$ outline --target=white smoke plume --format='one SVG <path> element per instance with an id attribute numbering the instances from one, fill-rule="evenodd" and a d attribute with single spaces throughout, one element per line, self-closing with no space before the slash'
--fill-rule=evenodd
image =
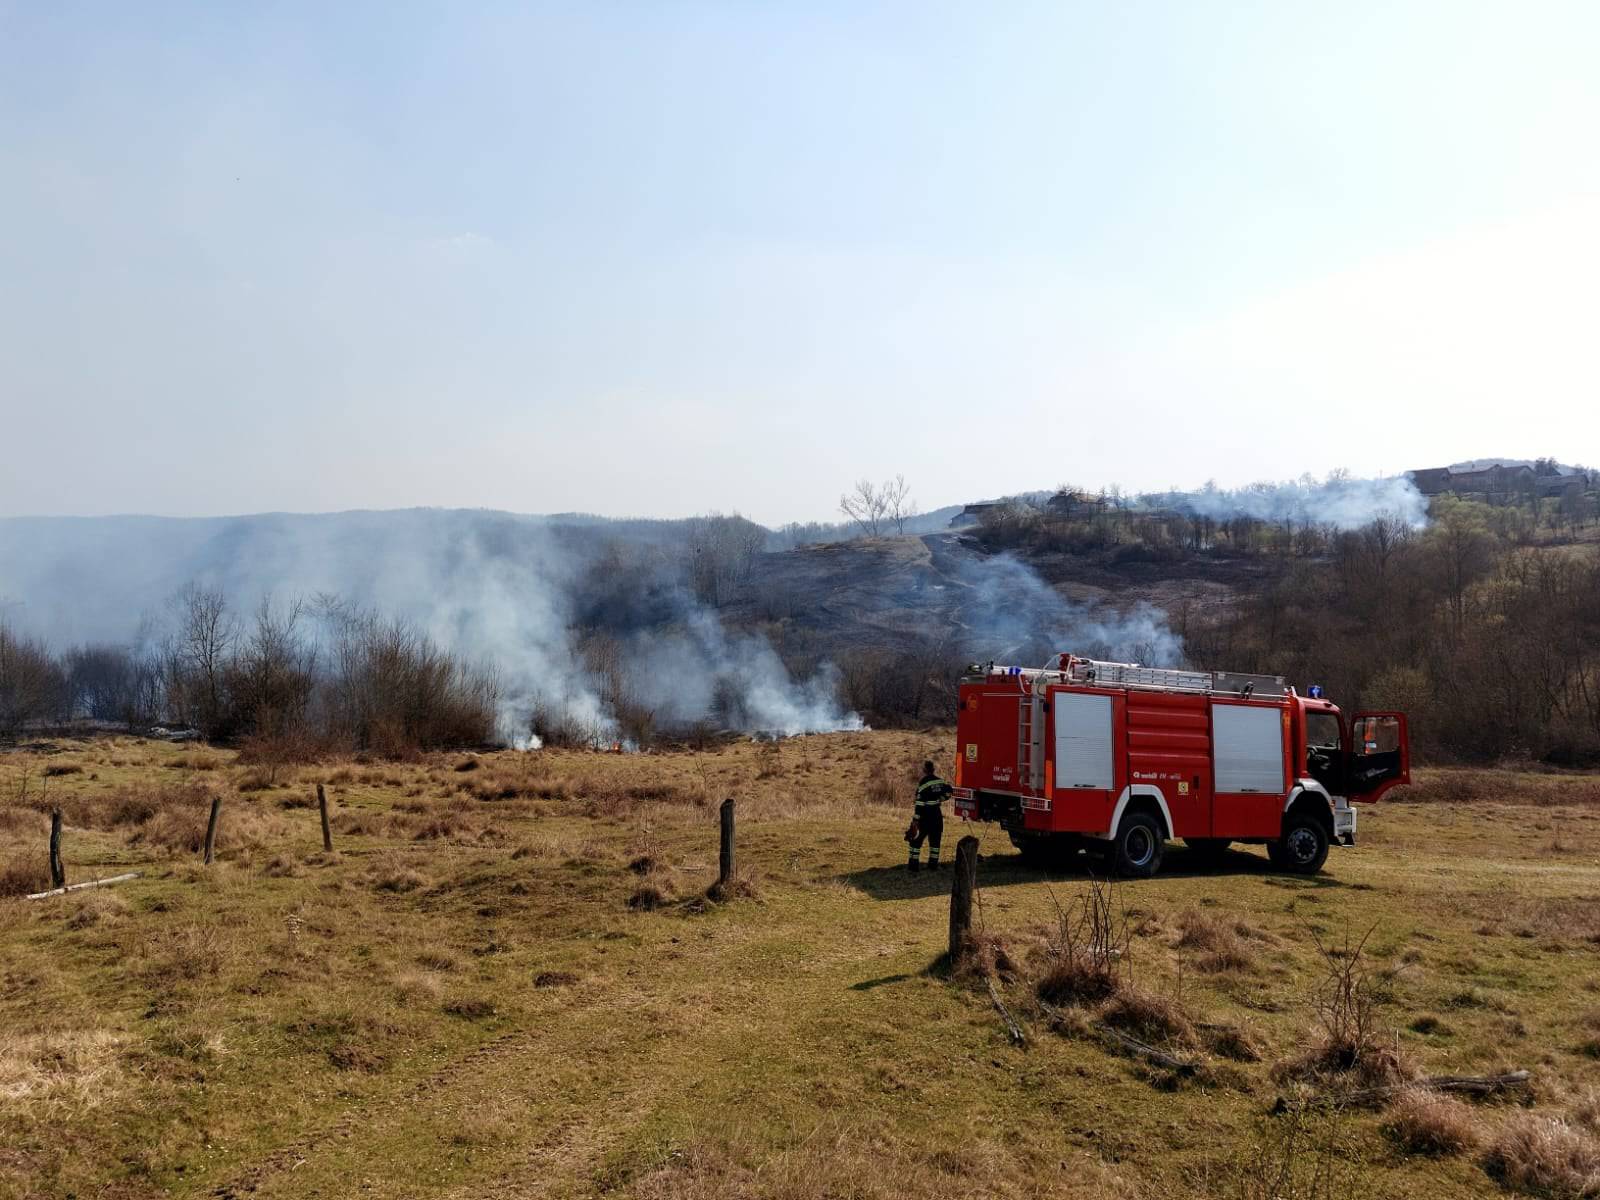
<path id="1" fill-rule="evenodd" d="M 190 582 L 221 591 L 241 616 L 268 595 L 278 601 L 332 596 L 349 605 L 406 619 L 440 645 L 496 672 L 502 689 L 501 736 L 513 744 L 530 745 L 529 719 L 537 708 L 599 740 L 616 736 L 616 722 L 576 644 L 575 617 L 585 579 L 605 578 L 604 553 L 616 538 L 576 522 L 483 511 L 410 510 L 196 519 L 126 518 L 21 518 L 0 520 L 0 593 L 8 622 L 61 648 L 84 642 L 130 643 L 162 617 L 170 597 Z M 835 677 L 826 666 L 809 680 L 795 681 L 764 638 L 732 634 L 680 583 L 657 580 L 651 596 L 640 596 L 626 669 L 633 695 L 657 709 L 657 727 L 723 719 L 738 728 L 789 733 L 858 728 L 861 721 L 834 701 Z M 663 534 L 616 526 L 642 545 Z"/>
<path id="2" fill-rule="evenodd" d="M 1320 481 L 1307 474 L 1294 481 L 1257 483 L 1243 488 L 1225 489 L 1210 483 L 1198 491 L 1175 491 L 1142 494 L 1139 499 L 1143 507 L 1170 509 L 1220 520 L 1247 517 L 1269 522 L 1329 525 L 1341 530 L 1355 529 L 1381 517 L 1396 517 L 1415 529 L 1426 524 L 1427 501 L 1408 477 L 1357 478 L 1335 473 Z"/>
<path id="3" fill-rule="evenodd" d="M 1181 640 L 1169 628 L 1164 612 L 1143 602 L 1123 611 L 1110 605 L 1078 603 L 1063 596 L 1027 565 L 1007 554 L 971 562 L 963 573 L 972 595 L 961 605 L 968 626 L 967 649 L 972 657 L 1013 665 L 1040 666 L 1053 655 L 1066 651 L 1093 658 L 1158 666 L 1182 666 L 1185 660 Z"/>

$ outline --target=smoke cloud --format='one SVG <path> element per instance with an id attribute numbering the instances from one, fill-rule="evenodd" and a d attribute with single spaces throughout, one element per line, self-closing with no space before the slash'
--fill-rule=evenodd
<path id="1" fill-rule="evenodd" d="M 1264 521 L 1330 525 L 1341 530 L 1355 529 L 1380 517 L 1396 517 L 1415 529 L 1426 524 L 1427 501 L 1408 477 L 1357 479 L 1336 474 L 1320 481 L 1308 475 L 1294 481 L 1257 483 L 1240 489 L 1223 489 L 1211 484 L 1197 491 L 1142 494 L 1139 501 L 1147 507 L 1166 508 L 1221 520 L 1244 516 Z"/>
<path id="2" fill-rule="evenodd" d="M 658 728 L 709 720 L 736 728 L 792 734 L 862 726 L 834 700 L 836 676 L 826 664 L 808 679 L 795 681 L 765 638 L 731 632 L 675 577 L 669 524 L 613 527 L 502 513 L 448 509 L 202 519 L 122 518 L 19 518 L 0 521 L 0 616 L 60 648 L 84 642 L 134 643 L 162 620 L 170 598 L 189 582 L 221 591 L 237 613 L 245 614 L 263 599 L 335 597 L 350 605 L 403 618 L 444 647 L 496 671 L 502 690 L 501 736 L 525 745 L 533 712 L 558 713 L 565 724 L 598 739 L 617 736 L 616 714 L 577 641 L 575 618 L 586 586 L 607 578 L 620 539 L 657 563 L 653 576 L 639 580 L 636 610 L 625 614 L 620 668 L 632 699 L 654 710 Z M 612 589 L 632 595 L 632 577 Z"/>
<path id="3" fill-rule="evenodd" d="M 1030 567 L 1008 554 L 967 562 L 961 573 L 972 594 L 962 605 L 968 623 L 967 650 L 974 657 L 1013 665 L 1040 666 L 1053 655 L 1066 651 L 1093 658 L 1161 666 L 1182 666 L 1185 660 L 1181 640 L 1169 629 L 1164 612 L 1143 602 L 1123 611 L 1108 605 L 1078 603 L 1060 594 Z"/>

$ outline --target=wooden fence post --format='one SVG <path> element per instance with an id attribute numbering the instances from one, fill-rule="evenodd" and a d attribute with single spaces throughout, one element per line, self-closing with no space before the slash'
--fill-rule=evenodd
<path id="1" fill-rule="evenodd" d="M 322 835 L 324 851 L 329 853 L 333 850 L 327 800 L 323 783 L 317 783 L 317 794 L 320 813 Z"/>
<path id="2" fill-rule="evenodd" d="M 222 798 L 220 794 L 213 797 L 204 844 L 204 864 L 209 865 L 213 862 L 214 852 L 214 844 L 222 802 Z"/>
<path id="3" fill-rule="evenodd" d="M 949 945 L 948 950 L 950 965 L 954 969 L 966 951 L 970 932 L 973 894 L 975 889 L 979 839 L 969 834 L 958 843 L 955 861 L 949 921 Z"/>
<path id="4" fill-rule="evenodd" d="M 730 883 L 735 869 L 735 800 L 729 797 L 720 806 L 720 843 L 718 889 L 726 889 Z"/>
<path id="5" fill-rule="evenodd" d="M 51 828 L 49 844 L 49 853 L 52 888 L 59 889 L 65 887 L 65 875 L 60 852 L 62 825 L 62 813 L 60 807 L 54 807 L 51 813 Z"/>

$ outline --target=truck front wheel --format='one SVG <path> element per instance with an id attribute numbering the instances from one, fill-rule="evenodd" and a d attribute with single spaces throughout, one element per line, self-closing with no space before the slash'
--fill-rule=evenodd
<path id="1" fill-rule="evenodd" d="M 1304 812 L 1292 812 L 1285 817 L 1281 839 L 1268 844 L 1269 857 L 1280 869 L 1297 874 L 1312 875 L 1321 870 L 1329 852 L 1330 843 L 1327 829 L 1316 817 Z"/>
<path id="2" fill-rule="evenodd" d="M 1159 821 L 1149 813 L 1137 812 L 1125 815 L 1114 837 L 1111 858 L 1116 873 L 1124 877 L 1147 878 L 1156 874 L 1161 864 L 1164 847 L 1164 835 Z"/>

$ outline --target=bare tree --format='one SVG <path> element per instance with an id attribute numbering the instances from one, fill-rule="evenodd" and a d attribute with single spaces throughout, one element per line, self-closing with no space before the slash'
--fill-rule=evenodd
<path id="1" fill-rule="evenodd" d="M 64 704 L 67 694 L 66 678 L 44 645 L 16 634 L 4 624 L 0 624 L 0 735 L 11 736 L 20 731 L 28 722 L 58 713 Z"/>
<path id="2" fill-rule="evenodd" d="M 909 485 L 902 474 L 897 474 L 894 480 L 886 482 L 879 490 L 888 520 L 894 523 L 897 534 L 904 534 L 904 527 L 907 520 L 917 515 L 916 501 L 909 496 Z"/>
<path id="3" fill-rule="evenodd" d="M 732 599 L 736 590 L 750 579 L 756 556 L 765 546 L 766 533 L 763 528 L 735 513 L 730 517 L 712 514 L 689 521 L 686 544 L 687 566 L 695 593 L 704 602 L 718 608 Z"/>
<path id="4" fill-rule="evenodd" d="M 192 717 L 207 737 L 215 734 L 226 709 L 225 680 L 233 649 L 238 637 L 238 627 L 221 590 L 207 589 L 191 582 L 174 599 L 177 627 L 173 650 Z"/>
<path id="5" fill-rule="evenodd" d="M 864 478 L 857 481 L 852 491 L 841 496 L 840 511 L 853 522 L 868 536 L 878 536 L 887 511 L 887 503 L 877 486 Z"/>

